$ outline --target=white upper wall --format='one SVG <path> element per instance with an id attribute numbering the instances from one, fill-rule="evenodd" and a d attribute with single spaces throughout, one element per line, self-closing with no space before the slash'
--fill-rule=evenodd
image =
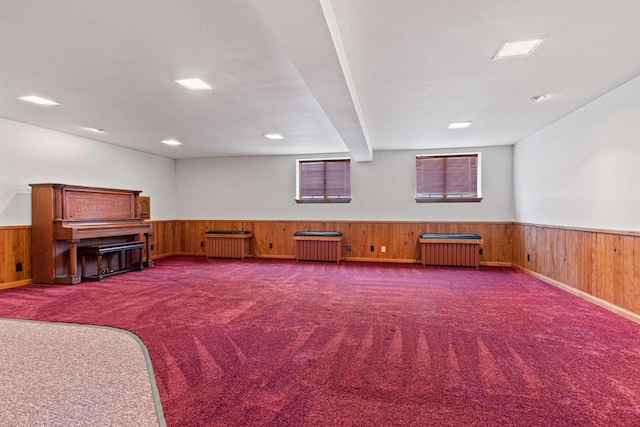
<path id="1" fill-rule="evenodd" d="M 296 158 L 314 158 L 314 156 L 277 156 L 176 160 L 177 216 L 182 219 L 306 220 L 381 220 L 404 221 L 512 221 L 514 217 L 512 182 L 512 145 L 471 149 L 402 151 L 375 151 L 373 162 L 351 163 L 352 202 L 338 204 L 296 203 Z M 427 154 L 444 152 L 480 152 L 482 164 L 482 194 L 484 198 L 481 203 L 415 203 L 415 154 Z M 344 157 L 337 154 L 330 156 L 315 156 L 321 158 Z"/>
<path id="2" fill-rule="evenodd" d="M 279 156 L 181 160 L 176 161 L 5 119 L 0 119 L 0 225 L 30 225 L 30 183 L 53 182 L 92 186 L 135 189 L 152 198 L 152 219 L 377 220 L 404 221 L 512 221 L 573 227 L 640 231 L 640 76 L 515 145 L 454 150 L 376 151 L 373 163 L 352 163 L 352 202 L 348 204 L 295 204 L 295 156 Z M 479 203 L 443 203 L 419 204 L 414 201 L 416 154 L 480 151 L 482 155 L 483 201 Z"/>
<path id="3" fill-rule="evenodd" d="M 640 231 L 640 77 L 637 77 L 515 145 L 514 152 L 514 195 L 516 214 L 516 221 L 530 223 L 587 228 Z"/>
<path id="4" fill-rule="evenodd" d="M 22 123 L 0 118 L 0 225 L 31 225 L 31 214 L 30 183 L 61 183 L 75 185 L 142 190 L 142 195 L 151 197 L 151 209 L 152 219 L 175 219 L 175 164 L 173 160 L 38 127 Z"/>

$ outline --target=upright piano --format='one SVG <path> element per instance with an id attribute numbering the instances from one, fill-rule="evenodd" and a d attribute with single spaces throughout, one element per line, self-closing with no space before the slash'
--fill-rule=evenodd
<path id="1" fill-rule="evenodd" d="M 55 284 L 77 284 L 83 279 L 78 268 L 79 252 L 82 248 L 100 245 L 123 244 L 137 242 L 143 239 L 145 247 L 146 259 L 131 260 L 141 267 L 151 267 L 150 236 L 152 232 L 152 225 L 141 218 L 140 207 L 140 191 L 45 183 L 47 184 L 29 184 L 32 188 L 32 274 L 34 283 Z M 94 268 L 90 261 L 88 268 Z"/>

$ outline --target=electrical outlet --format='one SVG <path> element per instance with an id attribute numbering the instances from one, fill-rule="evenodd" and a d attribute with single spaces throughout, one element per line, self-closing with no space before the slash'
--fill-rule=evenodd
<path id="1" fill-rule="evenodd" d="M 479 254 L 482 255 L 483 254 L 483 250 L 481 247 L 479 250 Z"/>
<path id="2" fill-rule="evenodd" d="M 385 253 L 386 251 L 386 246 L 381 246 L 381 252 Z"/>
<path id="3" fill-rule="evenodd" d="M 351 251 L 351 244 L 346 244 L 346 251 L 349 252 Z"/>
<path id="4" fill-rule="evenodd" d="M 16 262 L 16 272 L 22 272 L 23 270 L 23 266 L 22 262 L 18 262 L 17 264 Z"/>
<path id="5" fill-rule="evenodd" d="M 375 251 L 373 250 L 375 250 L 373 245 L 370 246 L 370 251 L 373 252 Z"/>
<path id="6" fill-rule="evenodd" d="M 203 247 L 204 247 L 204 243 L 202 240 L 200 246 Z"/>
<path id="7" fill-rule="evenodd" d="M 531 261 L 530 254 L 527 254 L 527 262 L 530 262 Z"/>
<path id="8" fill-rule="evenodd" d="M 269 243 L 269 249 L 273 249 L 273 244 L 271 243 Z"/>

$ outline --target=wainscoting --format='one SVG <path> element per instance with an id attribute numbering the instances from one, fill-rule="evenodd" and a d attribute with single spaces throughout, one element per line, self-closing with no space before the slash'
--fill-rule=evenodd
<path id="1" fill-rule="evenodd" d="M 640 314 L 640 233 L 630 233 L 600 230 L 586 230 L 528 224 L 513 224 L 513 253 L 512 260 L 514 267 L 539 275 L 637 314 Z"/>
<path id="2" fill-rule="evenodd" d="M 31 226 L 4 226 L 0 228 L 0 289 L 3 289 L 31 283 Z M 17 271 L 17 264 L 21 264 L 22 271 Z"/>
<path id="3" fill-rule="evenodd" d="M 255 235 L 250 244 L 252 257 L 295 259 L 295 248 L 292 236 L 295 231 L 304 230 L 338 231 L 343 233 L 343 256 L 350 261 L 378 261 L 412 263 L 419 261 L 420 255 L 418 236 L 423 233 L 477 233 L 483 237 L 481 264 L 513 266 L 583 296 L 591 296 L 636 314 L 640 314 L 640 233 L 578 229 L 506 222 L 443 222 L 311 221 L 229 221 L 207 220 L 171 220 L 167 221 L 153 221 L 152 258 L 159 258 L 175 254 L 205 255 L 204 233 L 208 230 L 249 230 Z M 0 289 L 31 283 L 31 226 L 10 226 L 0 228 Z M 16 263 L 22 263 L 22 272 L 16 271 Z"/>
<path id="4" fill-rule="evenodd" d="M 204 234 L 206 230 L 243 230 L 252 231 L 254 235 L 251 251 L 252 256 L 268 258 L 295 258 L 294 232 L 302 230 L 309 231 L 337 231 L 343 234 L 342 253 L 346 260 L 361 261 L 378 261 L 416 263 L 420 258 L 419 235 L 423 233 L 475 233 L 481 235 L 484 242 L 481 248 L 483 252 L 479 261 L 485 265 L 511 265 L 512 247 L 511 233 L 512 223 L 502 222 L 452 222 L 448 223 L 416 222 L 386 222 L 340 221 L 321 222 L 305 221 L 194 221 L 177 220 L 175 228 L 176 253 L 199 255 L 205 255 Z M 154 224 L 154 234 L 159 241 L 164 238 Z M 386 252 L 381 252 L 384 245 Z"/>
<path id="5" fill-rule="evenodd" d="M 179 249 L 180 245 L 179 239 L 176 233 L 176 220 L 169 220 L 167 221 L 152 221 L 153 227 L 153 234 L 151 238 L 151 254 L 152 258 L 160 258 L 183 252 Z"/>

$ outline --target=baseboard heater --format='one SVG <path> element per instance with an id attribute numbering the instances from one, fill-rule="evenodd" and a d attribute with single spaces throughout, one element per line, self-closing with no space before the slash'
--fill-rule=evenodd
<path id="1" fill-rule="evenodd" d="M 479 267 L 479 254 L 480 246 L 483 242 L 480 235 L 474 234 L 442 234 L 427 233 L 420 235 L 419 242 L 421 246 L 421 262 L 423 266 L 430 265 L 439 266 Z"/>
<path id="2" fill-rule="evenodd" d="M 252 232 L 248 231 L 230 230 L 214 230 L 205 232 L 206 248 L 206 256 L 209 258 L 234 258 L 243 259 L 250 256 L 250 240 L 253 236 Z"/>
<path id="3" fill-rule="evenodd" d="M 294 233 L 293 237 L 295 242 L 296 260 L 340 262 L 342 255 L 342 233 L 338 232 L 314 231 L 299 231 Z"/>

